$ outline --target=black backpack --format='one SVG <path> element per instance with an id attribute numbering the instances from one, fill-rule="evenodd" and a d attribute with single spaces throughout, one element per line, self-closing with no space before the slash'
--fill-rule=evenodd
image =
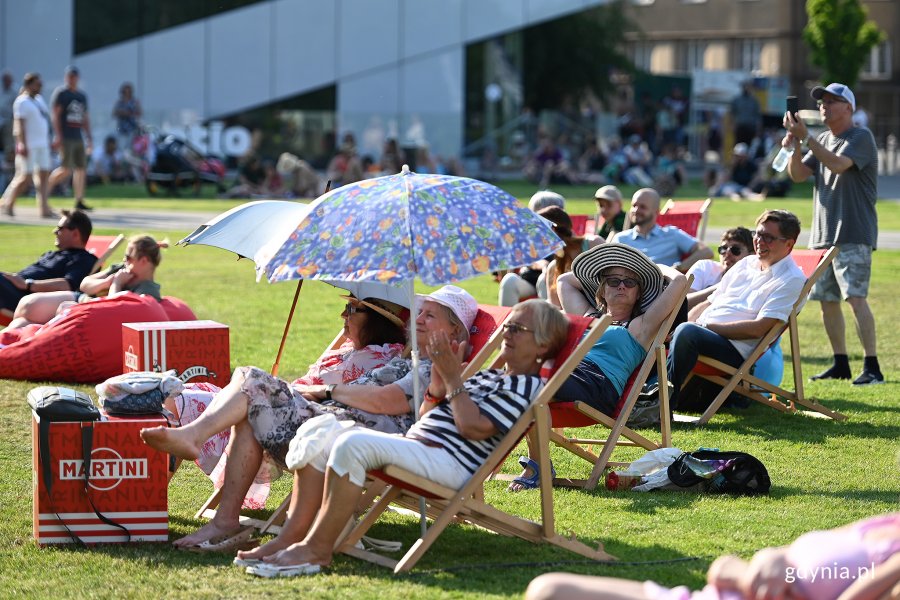
<path id="1" fill-rule="evenodd" d="M 763 495 L 769 493 L 771 483 L 766 467 L 757 459 L 748 453 L 702 449 L 694 452 L 682 453 L 668 468 L 667 474 L 671 482 L 682 487 L 697 487 L 711 492 L 738 495 Z"/>

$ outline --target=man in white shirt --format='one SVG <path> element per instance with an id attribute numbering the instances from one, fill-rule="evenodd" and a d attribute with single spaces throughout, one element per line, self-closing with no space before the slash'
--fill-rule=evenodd
<path id="1" fill-rule="evenodd" d="M 755 256 L 750 256 L 738 262 L 726 273 L 715 292 L 706 300 L 690 310 L 689 322 L 677 326 L 672 340 L 667 364 L 669 378 L 673 385 L 672 406 L 677 407 L 678 395 L 685 380 L 701 354 L 736 367 L 740 366 L 766 332 L 777 322 L 786 322 L 807 278 L 790 256 L 800 232 L 800 221 L 794 214 L 783 210 L 767 210 L 758 218 L 754 235 Z"/>
<path id="2" fill-rule="evenodd" d="M 16 98 L 13 106 L 16 174 L 4 193 L 1 211 L 6 216 L 14 216 L 13 207 L 19 194 L 24 192 L 34 174 L 39 176 L 37 204 L 41 218 L 60 218 L 50 208 L 47 200 L 50 163 L 50 115 L 49 108 L 40 94 L 42 83 L 41 77 L 36 73 L 27 73 L 23 80 L 23 93 Z"/>

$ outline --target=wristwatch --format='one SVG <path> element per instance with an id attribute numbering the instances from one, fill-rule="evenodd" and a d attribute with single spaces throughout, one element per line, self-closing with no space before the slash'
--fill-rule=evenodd
<path id="1" fill-rule="evenodd" d="M 34 283 L 34 279 L 28 278 L 30 279 L 25 279 L 26 289 L 27 294 L 32 292 L 32 286 Z"/>
<path id="2" fill-rule="evenodd" d="M 332 394 L 335 389 L 337 386 L 337 384 L 329 384 L 325 386 L 325 399 L 330 400 L 332 400 Z"/>

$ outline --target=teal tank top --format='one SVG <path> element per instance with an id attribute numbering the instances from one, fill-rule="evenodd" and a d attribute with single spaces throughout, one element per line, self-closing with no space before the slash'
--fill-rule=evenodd
<path id="1" fill-rule="evenodd" d="M 645 357 L 647 353 L 644 349 L 632 336 L 626 327 L 614 325 L 608 327 L 600 339 L 591 349 L 585 358 L 599 367 L 612 383 L 620 396 L 623 392 L 626 384 L 633 371 Z"/>

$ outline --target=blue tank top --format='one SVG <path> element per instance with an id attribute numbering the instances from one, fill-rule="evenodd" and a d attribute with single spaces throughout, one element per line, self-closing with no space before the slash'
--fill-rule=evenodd
<path id="1" fill-rule="evenodd" d="M 620 396 L 623 392 L 625 385 L 634 370 L 646 356 L 647 352 L 632 336 L 626 327 L 615 325 L 609 327 L 587 354 L 585 358 L 599 367 L 612 383 Z"/>

